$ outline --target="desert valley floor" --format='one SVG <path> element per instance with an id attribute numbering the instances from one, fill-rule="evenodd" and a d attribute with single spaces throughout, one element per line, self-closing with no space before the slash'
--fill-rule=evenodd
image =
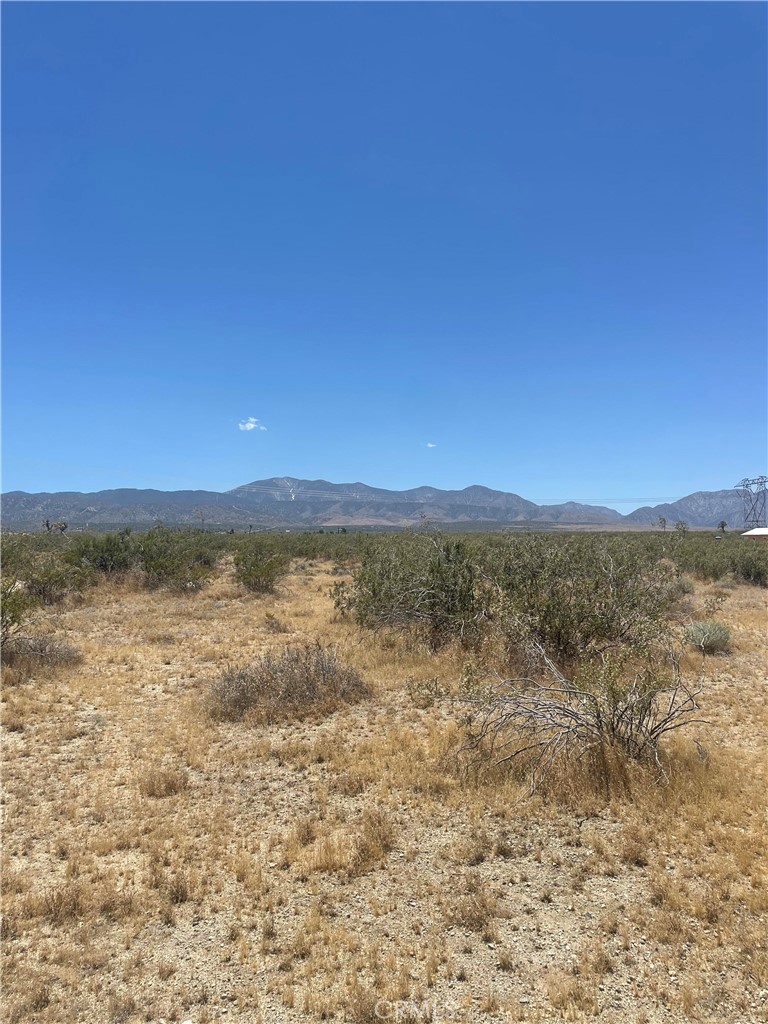
<path id="1" fill-rule="evenodd" d="M 731 628 L 732 653 L 704 659 L 686 654 L 685 674 L 701 679 L 703 724 L 680 736 L 672 751 L 669 780 L 654 785 L 631 773 L 608 794 L 579 778 L 562 779 L 556 796 L 529 795 L 523 782 L 497 770 L 466 772 L 460 758 L 462 708 L 449 694 L 466 667 L 464 653 L 437 654 L 365 633 L 333 613 L 331 563 L 297 562 L 275 596 L 250 596 L 225 571 L 204 591 L 186 596 L 143 591 L 130 583 L 104 584 L 61 606 L 36 612 L 34 627 L 80 649 L 82 662 L 22 678 L 8 668 L 4 693 L 4 987 L 7 1023 L 226 1022 L 248 1024 L 328 1019 L 351 1021 L 594 1021 L 628 1024 L 698 1021 L 734 1024 L 768 1020 L 768 948 L 766 590 L 729 584 L 721 616 Z M 371 696 L 329 715 L 269 723 L 216 723 L 205 713 L 209 686 L 227 665 L 244 664 L 262 652 L 317 641 L 334 646 L 366 679 Z M 700 581 L 689 601 L 700 605 L 715 588 Z"/>

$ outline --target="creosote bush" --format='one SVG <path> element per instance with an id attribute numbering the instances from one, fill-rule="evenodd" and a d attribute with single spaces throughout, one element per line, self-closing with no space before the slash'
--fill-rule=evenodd
<path id="1" fill-rule="evenodd" d="M 276 585 L 286 574 L 290 565 L 290 556 L 285 552 L 268 549 L 259 539 L 248 540 L 251 541 L 240 548 L 234 555 L 235 577 L 245 588 L 255 593 L 272 593 Z"/>
<path id="2" fill-rule="evenodd" d="M 220 547 L 209 541 L 209 535 L 197 530 L 174 530 L 163 527 L 156 527 L 143 536 L 140 543 L 141 561 L 144 572 L 146 585 L 150 588 L 164 588 L 177 591 L 195 591 L 201 589 L 210 579 L 216 566 Z"/>
<path id="3" fill-rule="evenodd" d="M 670 613 L 687 590 L 674 563 L 653 547 L 619 537 L 580 535 L 554 537 L 542 534 L 496 538 L 485 544 L 454 543 L 437 536 L 377 539 L 368 546 L 350 587 L 336 587 L 336 607 L 353 613 L 362 626 L 391 626 L 405 631 L 420 630 L 434 648 L 452 640 L 475 643 L 485 667 L 510 665 L 523 672 L 487 691 L 477 684 L 464 688 L 472 712 L 467 748 L 498 764 L 523 764 L 534 788 L 555 763 L 578 760 L 598 767 L 617 757 L 651 766 L 662 774 L 661 745 L 667 735 L 698 720 L 698 691 L 688 687 L 680 675 Z"/>
<path id="4" fill-rule="evenodd" d="M 318 644 L 301 647 L 287 647 L 280 655 L 264 654 L 247 666 L 227 668 L 218 680 L 212 683 L 207 698 L 207 709 L 210 716 L 217 721 L 240 721 L 247 716 L 262 721 L 271 721 L 287 717 L 299 718 L 314 712 L 329 713 L 344 704 L 354 703 L 368 696 L 370 691 L 357 671 L 341 663 L 336 652 Z"/>
<path id="5" fill-rule="evenodd" d="M 667 561 L 655 559 L 651 554 L 614 538 L 577 536 L 553 539 L 542 534 L 514 539 L 490 555 L 485 574 L 489 587 L 487 598 L 495 627 L 511 654 L 539 648 L 562 668 L 603 657 L 610 651 L 629 650 L 642 655 L 670 633 L 666 614 L 677 598 L 674 567 Z"/>
<path id="6" fill-rule="evenodd" d="M 4 652 L 8 643 L 20 630 L 23 622 L 30 611 L 39 604 L 39 600 L 28 593 L 23 582 L 12 573 L 4 573 L 0 585 L 0 642 Z"/>
<path id="7" fill-rule="evenodd" d="M 534 788 L 555 763 L 577 760 L 598 766 L 616 757 L 648 765 L 663 773 L 659 749 L 665 736 L 698 720 L 698 691 L 687 686 L 680 676 L 670 613 L 687 590 L 674 563 L 653 548 L 622 537 L 529 535 L 504 537 L 477 544 L 448 540 L 439 535 L 377 538 L 368 545 L 350 586 L 335 587 L 336 608 L 353 614 L 361 625 L 375 628 L 385 626 L 422 635 L 433 649 L 452 641 L 475 647 L 485 668 L 511 666 L 518 674 L 489 689 L 466 679 L 462 694 L 471 709 L 467 748 L 498 764 L 523 764 Z"/>
<path id="8" fill-rule="evenodd" d="M 536 535 L 491 538 L 487 542 L 456 540 L 437 534 L 376 537 L 367 544 L 351 584 L 341 583 L 334 588 L 335 605 L 342 614 L 352 614 L 360 625 L 375 629 L 385 627 L 422 636 L 433 650 L 453 641 L 475 649 L 486 638 L 501 641 L 511 655 L 534 641 L 559 662 L 576 663 L 581 659 L 599 657 L 611 649 L 645 650 L 668 633 L 667 612 L 680 596 L 675 567 L 656 553 L 620 538 Z"/>
<path id="9" fill-rule="evenodd" d="M 69 547 L 64 556 L 66 562 L 83 570 L 108 576 L 124 574 L 139 563 L 141 556 L 140 548 L 129 528 L 115 533 L 89 533 L 72 536 Z"/>
<path id="10" fill-rule="evenodd" d="M 485 613 L 480 591 L 477 564 L 467 543 L 437 534 L 408 534 L 377 537 L 368 542 L 363 552 L 359 568 L 355 571 L 352 585 L 337 584 L 333 591 L 336 608 L 343 614 L 352 614 L 361 625 L 375 629 L 386 627 L 411 632 L 424 639 L 433 651 L 453 641 L 469 646 L 475 645 L 481 637 Z"/>

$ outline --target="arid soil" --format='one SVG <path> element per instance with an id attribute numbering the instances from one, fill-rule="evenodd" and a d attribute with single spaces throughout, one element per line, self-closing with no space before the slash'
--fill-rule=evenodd
<path id="1" fill-rule="evenodd" d="M 670 753 L 666 783 L 643 770 L 630 771 L 606 790 L 577 772 L 554 781 L 546 794 L 529 795 L 525 780 L 496 771 L 466 772 L 455 752 L 462 742 L 462 705 L 433 694 L 456 686 L 467 656 L 453 652 L 435 656 L 333 619 L 331 566 L 303 563 L 272 597 L 255 597 L 240 589 L 226 570 L 207 590 L 187 596 L 142 591 L 127 583 L 100 586 L 71 605 L 37 612 L 33 626 L 81 649 L 80 665 L 8 671 L 4 691 L 4 991 L 7 1022 L 153 1022 L 432 1021 L 750 1022 L 768 1020 L 768 949 L 766 591 L 744 585 L 728 587 L 720 617 L 731 627 L 732 653 L 705 659 L 686 655 L 686 677 L 701 678 L 703 723 L 681 734 Z M 333 646 L 369 683 L 371 697 L 331 714 L 298 721 L 215 723 L 205 709 L 210 684 L 228 664 L 245 664 L 261 652 L 317 640 Z M 690 609 L 700 607 L 714 587 L 698 583 Z"/>

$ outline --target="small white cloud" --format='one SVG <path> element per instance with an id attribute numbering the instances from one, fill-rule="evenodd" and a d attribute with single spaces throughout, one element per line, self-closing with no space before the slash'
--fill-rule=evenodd
<path id="1" fill-rule="evenodd" d="M 436 444 L 431 442 L 427 442 L 426 445 L 427 448 L 436 448 L 437 446 Z"/>
<path id="2" fill-rule="evenodd" d="M 248 417 L 247 419 L 241 420 L 238 424 L 238 429 L 242 431 L 254 431 L 252 430 L 266 431 L 267 427 L 260 423 L 258 419 L 254 417 Z"/>

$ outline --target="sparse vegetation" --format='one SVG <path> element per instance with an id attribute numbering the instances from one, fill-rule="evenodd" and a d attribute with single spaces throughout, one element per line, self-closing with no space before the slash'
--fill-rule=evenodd
<path id="1" fill-rule="evenodd" d="M 765 551 L 729 534 L 715 545 L 711 535 L 538 536 L 366 537 L 327 534 L 245 538 L 176 530 L 169 551 L 205 549 L 205 585 L 144 584 L 144 534 L 127 535 L 138 559 L 125 571 L 104 572 L 63 557 L 80 535 L 67 530 L 8 544 L 3 585 L 23 599 L 4 659 L 3 713 L 6 805 L 3 863 L 4 979 L 8 1020 L 195 1019 L 313 1020 L 378 1019 L 375 1013 L 470 1022 L 486 1017 L 585 1021 L 606 1012 L 672 1021 L 759 1020 L 768 969 L 762 922 L 768 910 L 762 810 L 767 779 L 762 737 L 768 725 L 761 688 L 766 592 L 732 568 L 742 558 L 759 565 Z M 357 577 L 369 549 L 381 546 L 367 567 L 410 558 L 405 580 L 432 573 L 427 615 L 358 622 Z M 292 560 L 283 584 L 255 599 L 235 576 L 235 555 L 253 540 Z M 38 554 L 96 585 L 74 586 L 52 605 L 27 589 Z M 716 660 L 681 638 L 712 621 L 728 627 L 733 640 Z M 662 728 L 678 678 L 701 708 L 681 717 L 707 719 L 686 729 Z M 457 758 L 490 711 L 502 726 Z M 576 740 L 549 762 L 560 715 Z M 392 597 L 370 571 L 363 596 Z M 339 582 L 347 614 L 328 595 Z M 535 712 L 530 732 L 523 714 L 525 700 Z M 552 701 L 543 731 L 540 699 Z M 56 664 L 54 652 L 80 649 Z"/>

